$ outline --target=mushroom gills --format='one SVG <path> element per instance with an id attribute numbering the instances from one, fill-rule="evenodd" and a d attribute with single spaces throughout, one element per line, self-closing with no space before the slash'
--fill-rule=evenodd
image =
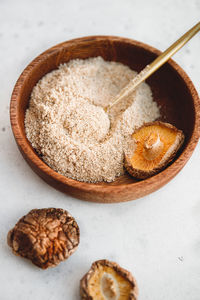
<path id="1" fill-rule="evenodd" d="M 177 129 L 176 127 L 168 123 L 156 121 L 156 122 L 149 123 L 144 125 L 135 131 L 132 136 L 132 139 L 135 143 L 135 147 L 131 153 L 125 153 L 125 167 L 130 174 L 135 177 L 143 179 L 151 176 L 157 173 L 161 170 L 172 160 L 184 141 L 184 135 L 182 131 Z"/>
<path id="2" fill-rule="evenodd" d="M 94 274 L 91 278 L 89 282 L 89 291 L 90 295 L 94 298 L 91 299 L 108 300 L 123 300 L 128 299 L 132 286 L 129 282 L 110 267 L 106 266 L 98 266 L 98 268 Z"/>

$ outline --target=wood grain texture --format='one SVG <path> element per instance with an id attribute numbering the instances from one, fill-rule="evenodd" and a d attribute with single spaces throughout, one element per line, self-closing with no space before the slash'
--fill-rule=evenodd
<path id="1" fill-rule="evenodd" d="M 171 59 L 146 81 L 151 87 L 153 94 L 155 100 L 161 108 L 161 120 L 172 124 L 183 131 L 185 135 L 185 141 L 181 149 L 178 153 L 174 161 L 162 172 L 147 179 L 138 181 L 126 174 L 118 178 L 113 183 L 107 183 L 103 182 L 94 184 L 81 182 L 71 179 L 59 174 L 46 165 L 39 157 L 28 141 L 25 134 L 24 121 L 25 112 L 28 105 L 31 92 L 36 83 L 47 73 L 57 68 L 60 64 L 76 58 L 85 59 L 91 57 L 102 56 L 105 60 L 120 62 L 139 72 L 149 63 L 153 61 L 161 52 L 152 47 L 137 41 L 124 38 L 109 36 L 92 36 L 72 40 L 62 43 L 51 48 L 40 55 L 27 66 L 20 76 L 14 88 L 11 99 L 10 110 L 10 116 L 11 124 L 14 136 L 20 151 L 25 159 L 31 167 L 42 179 L 55 188 L 65 193 L 84 200 L 107 203 L 110 202 L 119 202 L 137 199 L 146 195 L 160 188 L 172 179 L 183 167 L 190 157 L 198 141 L 200 129 L 200 106 L 199 97 L 191 81 L 184 71 Z"/>

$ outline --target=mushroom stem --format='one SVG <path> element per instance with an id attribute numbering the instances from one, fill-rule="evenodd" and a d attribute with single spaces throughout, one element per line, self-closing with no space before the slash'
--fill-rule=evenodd
<path id="1" fill-rule="evenodd" d="M 144 146 L 143 155 L 145 159 L 149 160 L 153 160 L 157 157 L 158 157 L 161 152 L 163 148 L 163 144 L 160 138 L 159 134 L 155 133 L 151 133 L 146 140 L 145 139 Z"/>
<path id="2" fill-rule="evenodd" d="M 110 274 L 105 273 L 102 278 L 102 287 L 103 295 L 104 295 L 106 300 L 115 300 L 119 297 L 117 297 L 117 292 L 116 285 L 114 280 Z"/>

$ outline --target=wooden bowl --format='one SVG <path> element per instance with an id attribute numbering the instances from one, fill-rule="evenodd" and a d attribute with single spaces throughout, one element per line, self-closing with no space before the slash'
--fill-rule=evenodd
<path id="1" fill-rule="evenodd" d="M 31 92 L 36 83 L 47 73 L 57 68 L 60 64 L 76 58 L 85 59 L 91 57 L 101 56 L 106 60 L 120 62 L 127 65 L 134 70 L 139 71 L 156 58 L 161 52 L 141 42 L 119 37 L 107 36 L 92 36 L 72 40 L 62 43 L 51 48 L 40 55 L 27 66 L 19 78 L 14 88 L 11 99 L 10 112 L 11 123 L 14 136 L 18 146 L 24 158 L 35 172 L 50 185 L 61 191 L 81 199 L 98 202 L 119 202 L 131 200 L 144 196 L 158 189 L 171 180 L 183 167 L 191 155 L 197 143 L 199 135 L 200 123 L 200 107 L 198 95 L 191 81 L 184 71 L 172 60 L 167 63 L 146 81 L 151 87 L 153 94 L 155 100 L 161 108 L 162 120 L 170 123 L 183 130 L 186 138 L 184 144 L 173 162 L 164 170 L 160 173 L 148 179 L 139 181 L 131 177 L 127 174 L 118 178 L 112 183 L 101 182 L 96 184 L 80 182 L 66 177 L 59 174 L 53 170 L 41 160 L 30 144 L 25 135 L 24 120 L 25 112 L 28 106 Z"/>

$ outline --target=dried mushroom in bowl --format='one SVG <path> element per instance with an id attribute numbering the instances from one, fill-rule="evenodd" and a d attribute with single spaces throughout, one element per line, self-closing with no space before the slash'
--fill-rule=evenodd
<path id="1" fill-rule="evenodd" d="M 90 269 L 81 280 L 80 285 L 80 289 L 81 299 L 86 300 L 137 300 L 138 293 L 138 289 L 136 281 L 130 272 L 120 267 L 117 263 L 106 260 L 100 260 L 93 263 Z"/>
<path id="2" fill-rule="evenodd" d="M 129 174 L 136 178 L 143 179 L 147 178 L 159 172 L 165 168 L 172 160 L 182 145 L 184 141 L 184 135 L 182 131 L 177 129 L 176 127 L 168 123 L 166 123 L 159 121 L 147 123 L 139 128 L 133 133 L 132 138 L 129 149 L 125 153 L 125 158 L 124 165 Z"/>
<path id="3" fill-rule="evenodd" d="M 7 239 L 9 245 L 12 249 L 14 254 L 30 259 L 32 263 L 43 269 L 56 266 L 62 261 L 68 258 L 77 249 L 79 242 L 79 228 L 74 218 L 65 210 L 57 208 L 47 208 L 45 209 L 34 209 L 20 219 L 12 230 L 9 231 Z"/>

